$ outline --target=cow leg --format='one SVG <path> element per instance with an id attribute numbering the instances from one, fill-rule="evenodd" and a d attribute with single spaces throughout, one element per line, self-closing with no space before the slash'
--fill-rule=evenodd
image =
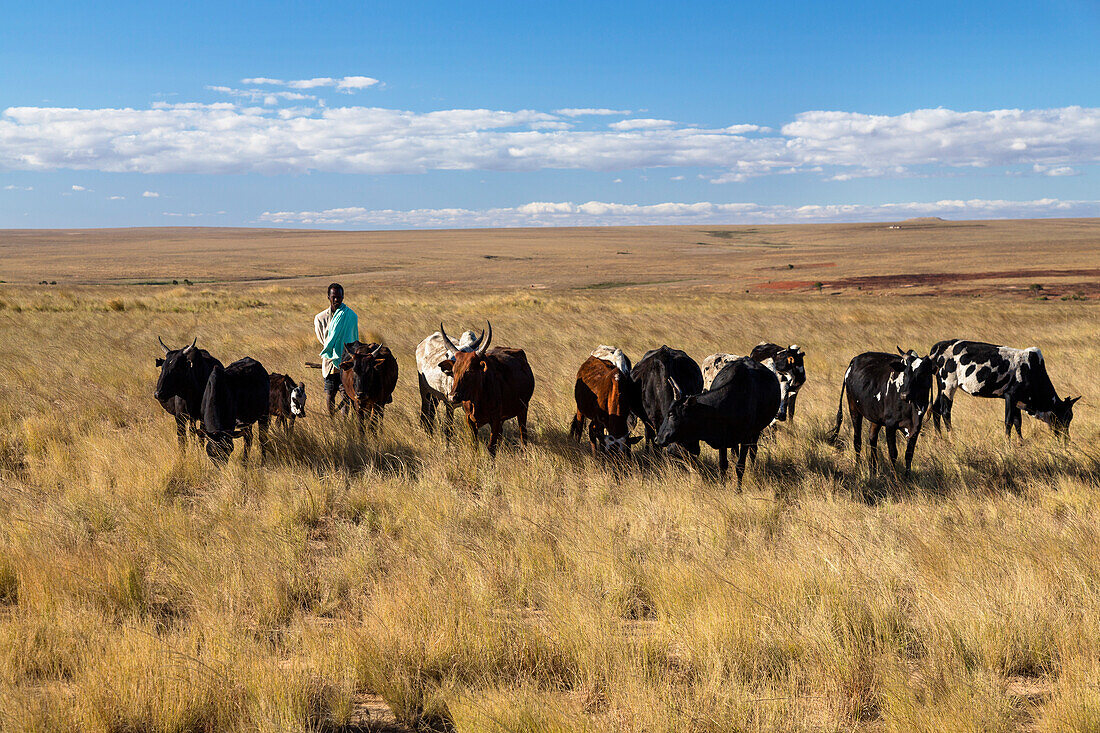
<path id="1" fill-rule="evenodd" d="M 721 480 L 724 480 L 728 469 L 728 463 L 727 448 L 723 447 L 719 449 L 719 459 L 718 463 L 719 471 L 719 476 Z"/>
<path id="2" fill-rule="evenodd" d="M 380 431 L 384 415 L 384 405 L 372 405 L 370 416 L 370 429 L 372 434 L 376 434 Z"/>
<path id="3" fill-rule="evenodd" d="M 1017 405 L 1014 409 L 1014 419 L 1013 423 L 1016 429 L 1017 435 L 1022 443 L 1022 434 L 1021 430 L 1022 424 L 1022 411 Z"/>
<path id="4" fill-rule="evenodd" d="M 1015 401 L 1014 396 L 1010 393 L 1006 393 L 1004 397 L 1005 403 L 1005 416 L 1004 420 L 1005 426 L 1006 438 L 1010 439 L 1012 429 L 1015 419 Z"/>
<path id="5" fill-rule="evenodd" d="M 849 407 L 853 429 L 853 444 L 857 467 L 860 459 L 862 443 L 862 426 L 863 416 L 856 410 L 852 409 L 851 399 Z"/>
<path id="6" fill-rule="evenodd" d="M 869 469 L 874 470 L 877 464 L 878 455 L 877 448 L 878 437 L 882 426 L 877 423 L 871 422 L 869 432 L 869 440 L 868 463 Z"/>
<path id="7" fill-rule="evenodd" d="M 496 449 L 502 434 L 502 421 L 498 419 L 490 424 L 490 438 L 487 446 L 490 456 L 495 457 Z"/>
<path id="8" fill-rule="evenodd" d="M 920 430 L 920 426 L 919 424 L 911 430 L 906 444 L 905 461 L 905 474 L 907 478 L 910 474 L 911 464 L 917 440 Z"/>
<path id="9" fill-rule="evenodd" d="M 287 435 L 291 436 L 293 435 L 295 420 L 295 416 L 291 415 L 288 421 L 287 428 Z"/>
<path id="10" fill-rule="evenodd" d="M 176 430 L 178 445 L 182 451 L 186 445 L 187 420 L 183 415 L 175 415 Z"/>
<path id="11" fill-rule="evenodd" d="M 746 458 L 749 451 L 749 444 L 742 443 L 738 447 L 738 458 L 736 466 L 736 473 L 739 492 L 741 490 L 746 464 Z"/>
<path id="12" fill-rule="evenodd" d="M 585 423 L 585 417 L 578 409 L 571 423 L 569 433 L 570 437 L 579 441 L 581 438 Z"/>
<path id="13" fill-rule="evenodd" d="M 243 460 L 244 464 L 247 464 L 253 436 L 253 430 L 251 425 L 247 425 L 241 431 L 243 442 Z"/>
<path id="14" fill-rule="evenodd" d="M 421 407 L 419 419 L 421 426 L 429 436 L 433 434 L 435 418 L 436 404 L 436 400 L 434 395 L 428 391 L 427 383 L 424 375 L 418 372 L 418 381 L 420 389 L 421 403 Z"/>
<path id="15" fill-rule="evenodd" d="M 755 465 L 757 457 L 759 436 L 758 436 L 757 440 L 751 443 L 747 444 L 748 448 L 748 456 L 752 463 Z"/>
<path id="16" fill-rule="evenodd" d="M 788 394 L 787 409 L 787 419 L 793 422 L 798 393 L 797 391 Z"/>
<path id="17" fill-rule="evenodd" d="M 449 441 L 453 434 L 454 412 L 454 407 L 450 405 L 444 404 L 445 412 L 443 419 L 443 431 L 445 438 Z"/>
<path id="18" fill-rule="evenodd" d="M 951 413 L 953 402 L 953 392 L 944 391 L 941 386 L 941 391 L 936 400 L 933 406 L 933 422 L 937 432 L 940 430 L 940 418 L 942 417 L 944 425 L 947 431 L 950 432 L 952 428 L 951 421 Z"/>
<path id="19" fill-rule="evenodd" d="M 591 451 L 594 457 L 598 452 L 599 448 L 603 440 L 601 440 L 603 431 L 601 427 L 594 421 L 589 424 L 589 436 Z"/>
<path id="20" fill-rule="evenodd" d="M 517 422 L 519 433 L 520 444 L 524 447 L 528 446 L 527 425 L 527 421 L 528 411 L 526 405 L 517 413 Z"/>
<path id="21" fill-rule="evenodd" d="M 646 449 L 648 450 L 652 450 L 654 446 L 653 445 L 656 436 L 656 432 L 647 425 L 643 424 L 645 437 Z"/>
<path id="22" fill-rule="evenodd" d="M 478 426 L 474 420 L 471 416 L 467 415 L 467 424 L 471 432 L 474 446 L 476 451 L 479 440 L 478 433 Z"/>
<path id="23" fill-rule="evenodd" d="M 897 428 L 888 428 L 886 432 L 886 441 L 892 469 L 896 463 L 898 456 L 896 441 Z"/>
<path id="24" fill-rule="evenodd" d="M 263 465 L 266 459 L 269 446 L 269 419 L 265 416 L 258 421 L 258 437 L 261 455 L 260 464 Z"/>

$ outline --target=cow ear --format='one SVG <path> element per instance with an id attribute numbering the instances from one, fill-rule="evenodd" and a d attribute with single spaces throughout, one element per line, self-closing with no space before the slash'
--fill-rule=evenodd
<path id="1" fill-rule="evenodd" d="M 162 367 L 165 362 L 166 361 L 162 358 L 156 358 L 155 363 L 157 367 Z"/>
<path id="2" fill-rule="evenodd" d="M 354 365 L 354 361 L 349 360 L 347 361 L 343 361 L 339 364 L 339 368 L 343 371 L 347 371 L 352 369 Z"/>
<path id="3" fill-rule="evenodd" d="M 900 373 L 905 371 L 905 365 L 903 361 L 897 360 L 898 361 L 893 361 L 888 365 L 894 372 Z"/>
<path id="4" fill-rule="evenodd" d="M 455 363 L 453 359 L 449 359 L 439 363 L 437 366 L 443 373 L 449 376 L 453 376 L 453 367 Z"/>

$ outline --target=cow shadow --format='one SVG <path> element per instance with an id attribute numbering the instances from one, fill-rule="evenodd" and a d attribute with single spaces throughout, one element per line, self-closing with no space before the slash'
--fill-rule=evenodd
<path id="1" fill-rule="evenodd" d="M 317 419 L 309 430 L 295 429 L 293 434 L 288 435 L 280 431 L 273 431 L 269 446 L 268 465 L 310 469 L 315 472 L 342 470 L 354 475 L 371 472 L 416 479 L 422 471 L 421 457 L 408 445 L 401 442 L 384 430 L 379 433 L 360 436 L 352 423 L 338 415 L 333 421 L 325 417 Z"/>

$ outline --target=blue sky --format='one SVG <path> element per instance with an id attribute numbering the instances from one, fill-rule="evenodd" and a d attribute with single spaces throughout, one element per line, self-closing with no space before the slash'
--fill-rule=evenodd
<path id="1" fill-rule="evenodd" d="M 1100 85 L 1094 44 L 1100 30 L 1100 4 L 1075 0 L 1044 3 L 822 3 L 321 3 L 24 3 L 5 7 L 0 46 L 0 227 L 207 225 L 360 228 L 870 220 L 936 215 L 954 218 L 1099 215 Z"/>

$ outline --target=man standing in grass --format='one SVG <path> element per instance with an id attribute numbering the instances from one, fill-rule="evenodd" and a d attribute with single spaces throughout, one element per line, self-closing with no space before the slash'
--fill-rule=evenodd
<path id="1" fill-rule="evenodd" d="M 329 307 L 316 315 L 314 321 L 316 335 L 322 346 L 321 356 L 321 368 L 329 415 L 333 415 L 335 411 L 335 398 L 340 386 L 339 363 L 342 357 L 345 345 L 359 340 L 357 314 L 343 303 L 344 289 L 339 283 L 332 283 L 328 288 Z"/>

